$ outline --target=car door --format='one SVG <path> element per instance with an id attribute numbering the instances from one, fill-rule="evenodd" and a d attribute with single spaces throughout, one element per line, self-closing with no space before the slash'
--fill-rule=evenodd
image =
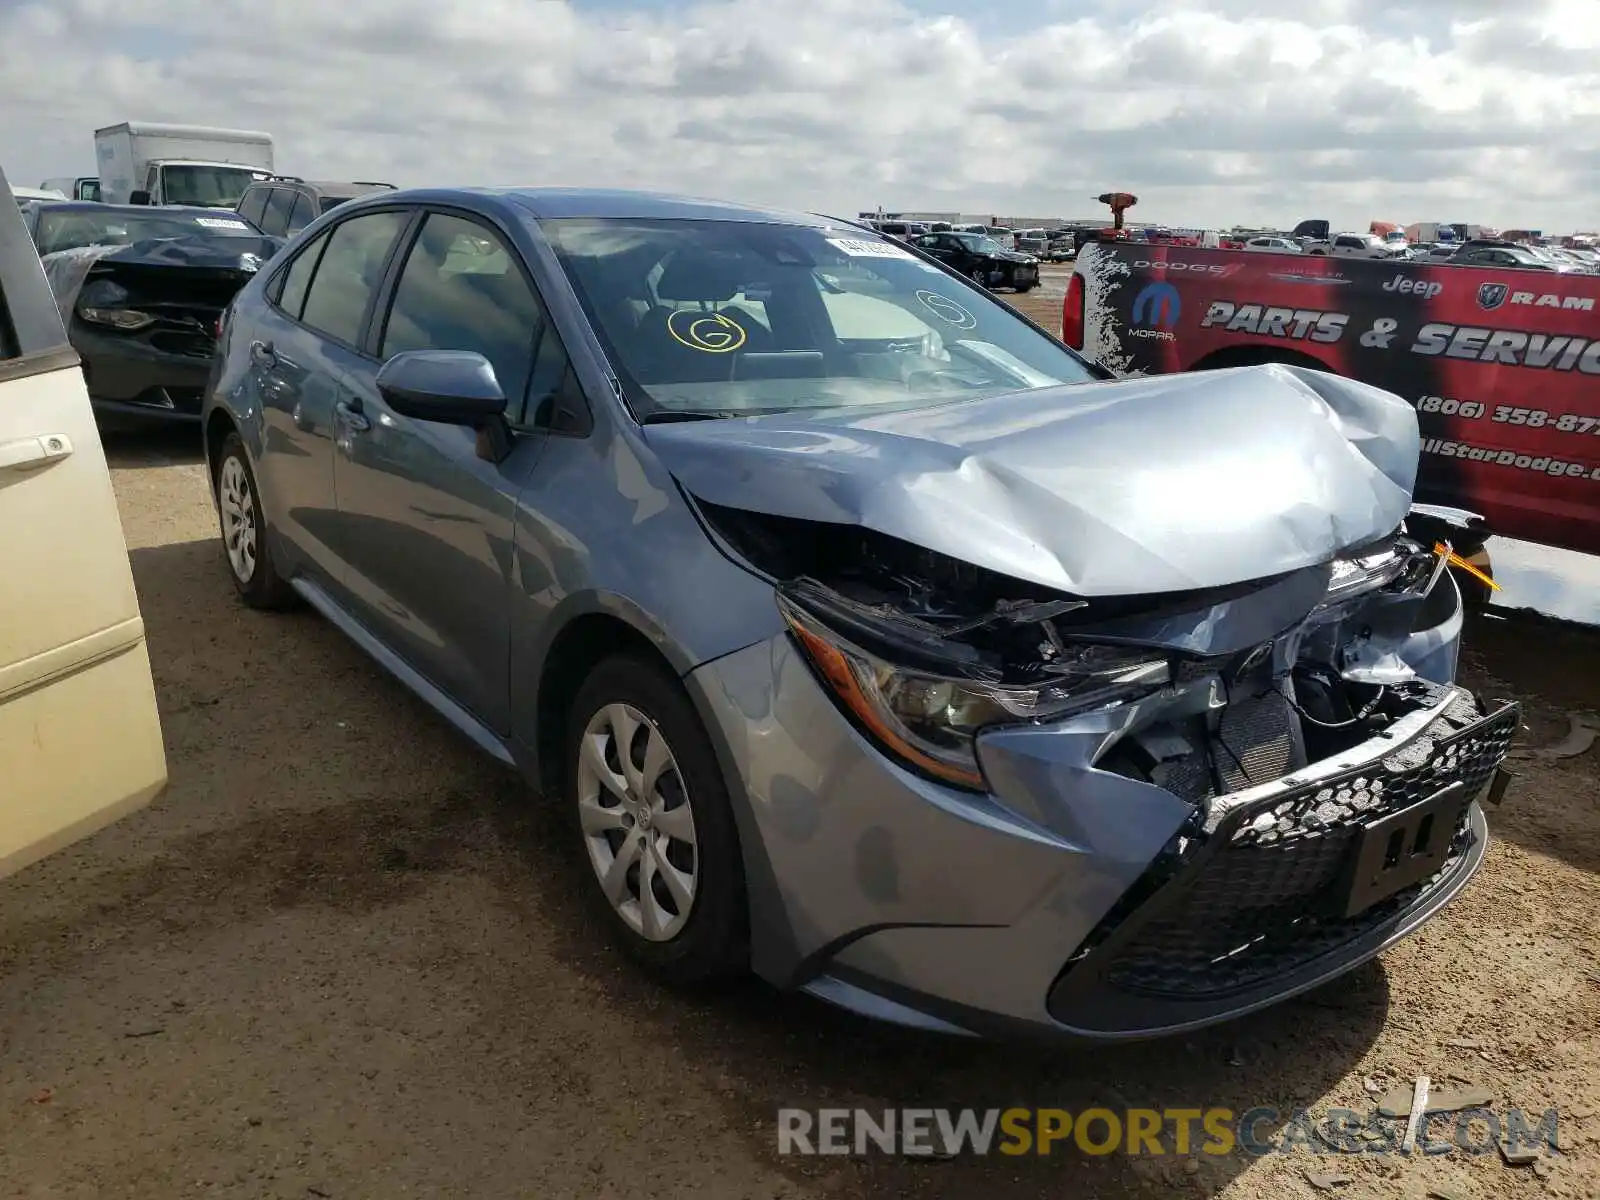
<path id="1" fill-rule="evenodd" d="M 389 258 L 413 213 L 403 208 L 358 214 L 335 225 L 295 249 L 266 286 L 266 303 L 256 315 L 246 375 L 262 420 L 262 450 L 257 467 L 262 503 L 282 545 L 287 575 L 304 571 L 335 592 L 341 588 L 345 573 L 342 549 L 335 545 L 337 511 L 334 499 L 334 440 L 338 433 L 337 409 L 355 396 L 350 379 L 371 367 L 359 348 Z"/>
<path id="2" fill-rule="evenodd" d="M 371 343 L 377 354 L 361 374 L 359 404 L 342 429 L 334 464 L 341 546 L 346 547 L 347 587 L 358 619 L 428 680 L 498 733 L 509 729 L 508 648 L 515 501 L 546 444 L 526 407 L 553 393 L 566 373 L 567 359 L 522 259 L 500 231 L 462 212 L 428 211 L 392 278 L 385 317 L 374 322 Z M 507 396 L 509 420 L 521 428 L 508 458 L 498 463 L 479 458 L 474 430 L 402 417 L 391 410 L 375 386 L 378 363 L 404 350 L 474 350 L 488 358 Z"/>
<path id="3" fill-rule="evenodd" d="M 0 790 L 0 878 L 148 802 L 166 785 L 167 769 L 142 619 L 111 481 L 76 354 L 70 348 L 47 283 L 4 176 L 0 174 L 0 760 L 6 776 Z"/>
<path id="4" fill-rule="evenodd" d="M 964 274 L 969 272 L 973 265 L 973 256 L 962 239 L 951 235 L 939 235 L 936 247 L 929 252 L 953 269 Z"/>

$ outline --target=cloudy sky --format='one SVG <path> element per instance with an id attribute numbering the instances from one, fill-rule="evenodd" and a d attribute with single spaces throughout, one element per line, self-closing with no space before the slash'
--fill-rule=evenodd
<path id="1" fill-rule="evenodd" d="M 1369 220 L 1465 220 L 1559 231 L 1600 226 L 1600 0 L 852 0 L 0 0 L 0 163 L 16 184 L 93 170 L 92 129 L 126 119 L 262 128 L 276 136 L 278 170 L 310 177 L 387 179 L 400 184 L 583 184 L 655 188 L 838 212 L 884 207 L 1069 218 L 1102 212 L 1090 197 L 1114 189 L 1138 194 L 1135 217 L 1178 224 L 1289 223 L 1312 216 L 1363 229 Z"/>

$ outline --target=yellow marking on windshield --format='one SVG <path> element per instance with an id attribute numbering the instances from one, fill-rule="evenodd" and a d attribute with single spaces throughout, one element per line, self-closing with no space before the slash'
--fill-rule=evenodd
<path id="1" fill-rule="evenodd" d="M 675 311 L 668 320 L 667 327 L 673 338 L 688 348 L 707 353 L 727 353 L 737 350 L 744 345 L 747 339 L 746 331 L 735 321 L 720 313 L 709 313 L 687 309 Z"/>

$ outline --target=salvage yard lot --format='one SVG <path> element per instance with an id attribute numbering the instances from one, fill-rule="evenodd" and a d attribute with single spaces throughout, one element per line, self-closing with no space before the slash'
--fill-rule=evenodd
<path id="1" fill-rule="evenodd" d="M 1313 996 L 1188 1039 L 1133 1047 L 1052 1052 L 931 1039 L 857 1021 L 753 985 L 692 999 L 655 989 L 619 959 L 577 900 L 581 869 L 559 816 L 451 731 L 317 616 L 251 613 L 232 597 L 192 435 L 111 438 L 114 477 L 143 606 L 170 757 L 171 789 L 150 809 L 0 885 L 0 1177 L 5 1197 L 234 1195 L 260 1197 L 996 1197 L 1216 1194 L 1248 1199 L 1315 1194 L 1306 1172 L 1349 1176 L 1338 1196 L 1597 1196 L 1600 1180 L 1600 754 L 1522 761 L 1482 874 L 1440 919 L 1373 965 Z M 1497 1110 L 1558 1108 L 1571 1152 L 1545 1173 L 1461 1154 L 1404 1162 L 1378 1156 L 1070 1157 L 936 1161 L 778 1157 L 774 1127 L 778 1107 L 1051 1106 L 1371 1109 L 1368 1078 L 1386 1087 L 1425 1073 L 1437 1087 L 1485 1087 Z M 1525 748 L 1558 743 L 1572 713 L 1600 709 L 1600 635 L 1497 619 L 1470 628 L 1466 683 L 1526 703 Z M 1050 328 L 1059 298 L 1046 283 L 1024 306 Z"/>

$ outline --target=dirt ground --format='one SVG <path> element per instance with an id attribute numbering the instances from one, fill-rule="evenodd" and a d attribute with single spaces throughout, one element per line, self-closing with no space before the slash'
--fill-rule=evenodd
<path id="1" fill-rule="evenodd" d="M 601 1198 L 1099 1197 L 1218 1194 L 1240 1200 L 1332 1194 L 1365 1198 L 1600 1197 L 1600 748 L 1576 757 L 1522 761 L 1481 875 L 1441 917 L 1375 964 L 1312 996 L 1185 1041 L 1061 1052 L 929 1038 L 868 1024 L 753 984 L 694 998 L 657 990 L 617 957 L 576 899 L 580 867 L 556 816 L 312 614 L 265 616 L 240 607 L 225 576 L 201 467 L 188 436 L 113 440 L 115 481 L 146 619 L 170 758 L 171 788 L 150 808 L 0 885 L 0 1196 L 26 1198 L 131 1196 Z M 1422 1075 L 1438 1086 L 1481 1085 L 1497 1110 L 1558 1108 L 1566 1154 L 1535 1169 L 1485 1157 L 1284 1154 L 1201 1159 L 1056 1156 L 929 1160 L 779 1157 L 774 1129 L 778 1107 L 1087 1105 L 1371 1110 L 1376 1087 Z M 1486 693 L 1526 702 L 1528 748 L 1558 743 L 1572 713 L 1600 710 L 1600 636 L 1536 623 L 1478 619 L 1471 630 L 1465 681 Z M 1307 1173 L 1347 1179 L 1320 1192 Z"/>

